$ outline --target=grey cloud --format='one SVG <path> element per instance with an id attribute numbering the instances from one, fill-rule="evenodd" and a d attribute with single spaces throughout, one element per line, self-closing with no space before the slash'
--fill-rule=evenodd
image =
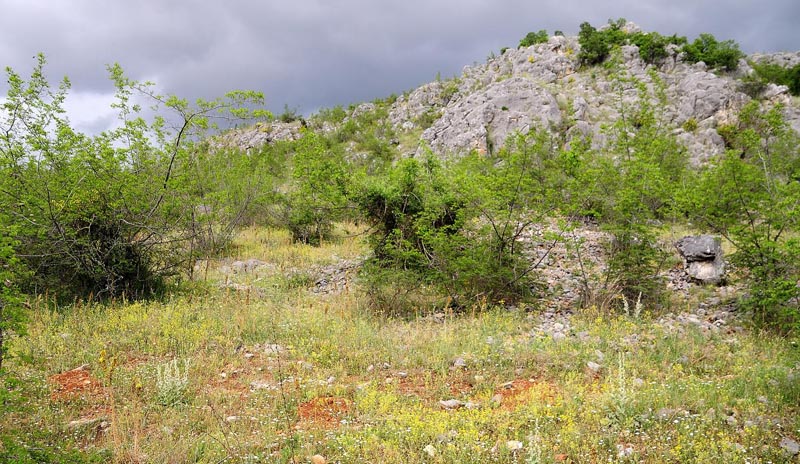
<path id="1" fill-rule="evenodd" d="M 514 46 L 527 31 L 545 29 L 575 33 L 583 20 L 599 26 L 609 18 L 626 17 L 646 29 L 695 37 L 702 31 L 737 40 L 745 51 L 800 49 L 800 35 L 794 23 L 800 16 L 800 4 L 796 0 L 734 1 L 677 0 L 669 3 L 655 0 L 619 0 L 604 3 L 591 0 L 528 1 L 518 0 L 408 0 L 401 2 L 357 0 L 236 1 L 220 2 L 193 0 L 118 2 L 95 0 L 56 2 L 41 0 L 0 0 L 0 59 L 25 75 L 38 51 L 46 53 L 52 78 L 67 74 L 78 91 L 110 92 L 104 65 L 118 61 L 134 79 L 156 78 L 164 91 L 190 97 L 213 97 L 233 88 L 263 90 L 272 109 L 280 112 L 285 103 L 306 113 L 316 108 L 376 98 L 407 90 L 433 79 L 438 71 L 444 76 L 458 75 L 463 66 L 480 61 L 503 46 Z"/>

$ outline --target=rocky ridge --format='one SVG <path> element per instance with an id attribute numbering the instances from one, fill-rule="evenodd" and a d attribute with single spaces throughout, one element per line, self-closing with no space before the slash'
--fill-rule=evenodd
<path id="1" fill-rule="evenodd" d="M 633 82 L 619 79 L 600 66 L 581 71 L 577 57 L 580 46 L 576 37 L 552 36 L 548 42 L 521 49 L 510 49 L 480 65 L 465 67 L 461 76 L 453 81 L 455 89 L 442 82 L 427 84 L 395 100 L 389 118 L 399 131 L 419 127 L 414 123 L 425 113 L 436 111 L 442 115 L 422 133 L 422 142 L 439 155 L 456 154 L 466 150 L 491 151 L 502 146 L 512 133 L 525 132 L 535 126 L 565 131 L 568 142 L 575 137 L 587 137 L 595 148 L 601 148 L 605 142 L 603 126 L 613 123 L 619 116 L 621 108 L 636 105 L 640 94 Z M 637 46 L 622 46 L 618 75 L 644 82 L 653 93 L 656 81 L 663 83 L 668 105 L 660 108 L 662 120 L 673 129 L 679 140 L 686 146 L 693 163 L 700 164 L 725 150 L 724 141 L 715 128 L 732 121 L 733 115 L 751 98 L 741 91 L 737 79 L 752 72 L 747 60 L 741 60 L 737 73 L 716 74 L 703 63 L 692 64 L 685 62 L 675 46 L 668 47 L 668 56 L 657 65 L 647 65 L 639 56 Z M 763 94 L 769 102 L 784 104 L 787 118 L 794 129 L 800 131 L 800 109 L 785 87 L 770 84 Z M 753 54 L 749 59 L 790 65 L 800 61 L 800 53 Z"/>
<path id="2" fill-rule="evenodd" d="M 589 139 L 595 149 L 602 148 L 606 141 L 604 127 L 619 119 L 620 109 L 636 106 L 641 95 L 632 80 L 645 83 L 652 94 L 661 84 L 668 104 L 659 107 L 661 119 L 685 146 L 693 163 L 700 164 L 725 151 L 724 140 L 716 130 L 719 126 L 733 122 L 737 111 L 751 98 L 741 90 L 741 78 L 754 72 L 748 62 L 763 62 L 789 66 L 800 63 L 800 52 L 758 53 L 740 61 L 738 71 L 724 74 L 710 69 L 702 62 L 693 64 L 685 61 L 677 46 L 667 46 L 668 56 L 655 65 L 645 63 L 639 56 L 637 47 L 633 45 L 621 46 L 616 74 L 602 65 L 582 69 L 577 58 L 580 48 L 577 37 L 551 36 L 547 42 L 520 49 L 510 48 L 480 64 L 465 67 L 459 77 L 431 82 L 397 97 L 390 106 L 387 120 L 398 134 L 421 134 L 418 149 L 406 147 L 406 155 L 413 156 L 428 147 L 439 156 L 454 155 L 470 150 L 490 152 L 500 148 L 512 134 L 540 127 L 563 132 L 567 142 L 579 137 Z M 223 137 L 223 143 L 247 149 L 282 140 L 296 140 L 300 135 L 301 124 L 275 121 L 232 131 Z M 761 96 L 772 104 L 783 104 L 788 123 L 800 133 L 800 103 L 788 93 L 788 87 L 769 84 Z M 374 102 L 351 106 L 342 124 L 376 108 Z M 313 115 L 308 123 L 325 133 L 335 132 L 338 126 L 327 121 L 315 123 Z M 627 31 L 639 31 L 638 26 L 629 22 L 623 28 Z"/>

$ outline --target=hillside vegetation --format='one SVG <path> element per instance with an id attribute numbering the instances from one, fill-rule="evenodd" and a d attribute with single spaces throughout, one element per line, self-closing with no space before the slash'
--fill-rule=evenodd
<path id="1" fill-rule="evenodd" d="M 704 34 L 695 40 L 644 32 L 620 19 L 598 29 L 585 22 L 576 38 L 539 31 L 457 76 L 374 102 L 328 109 L 304 119 L 288 108 L 278 117 L 258 108 L 262 95 L 238 90 L 216 100 L 192 102 L 156 93 L 152 84 L 131 81 L 117 65 L 108 67 L 117 92 L 120 127 L 94 136 L 74 131 L 62 108 L 70 83 L 48 84 L 42 55 L 27 79 L 8 69 L 10 89 L 0 112 L 0 305 L 0 462 L 787 462 L 800 457 L 800 352 L 797 345 L 800 322 L 800 106 L 794 96 L 800 54 L 744 55 L 735 43 Z M 725 275 L 705 284 L 689 276 L 675 246 L 679 238 L 710 233 L 725 252 Z"/>

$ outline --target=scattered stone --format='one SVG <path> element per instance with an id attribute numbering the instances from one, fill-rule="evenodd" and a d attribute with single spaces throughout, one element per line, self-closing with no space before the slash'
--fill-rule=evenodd
<path id="1" fill-rule="evenodd" d="M 266 344 L 264 347 L 264 352 L 267 354 L 273 355 L 277 355 L 282 353 L 286 350 L 285 349 L 284 347 L 278 344 Z"/>
<path id="2" fill-rule="evenodd" d="M 325 458 L 321 455 L 318 454 L 311 457 L 311 463 L 314 464 L 326 464 L 327 462 Z"/>
<path id="3" fill-rule="evenodd" d="M 110 423 L 106 419 L 101 417 L 95 418 L 84 418 L 70 421 L 66 426 L 70 429 L 92 429 L 96 428 L 100 431 L 104 431 L 110 427 Z"/>
<path id="4" fill-rule="evenodd" d="M 452 410 L 459 409 L 465 406 L 465 403 L 459 400 L 453 399 L 448 400 L 439 400 L 439 404 L 443 409 L 448 410 Z"/>
<path id="5" fill-rule="evenodd" d="M 275 385 L 274 387 L 271 383 L 264 381 L 252 381 L 249 386 L 251 391 L 264 390 L 271 390 L 275 389 Z"/>
<path id="6" fill-rule="evenodd" d="M 601 363 L 604 361 L 605 357 L 603 352 L 599 350 L 595 350 L 595 354 L 598 362 Z"/>
<path id="7" fill-rule="evenodd" d="M 355 260 L 342 260 L 334 264 L 317 268 L 314 270 L 313 275 L 316 275 L 311 291 L 320 294 L 336 294 L 349 289 L 349 284 L 357 274 L 359 269 L 363 262 L 363 259 Z"/>
<path id="8" fill-rule="evenodd" d="M 618 452 L 618 457 L 620 458 L 624 458 L 630 456 L 634 453 L 634 449 L 632 445 L 627 443 L 625 444 L 618 444 L 616 445 Z"/>
<path id="9" fill-rule="evenodd" d="M 587 361 L 587 366 L 592 372 L 597 373 L 603 368 L 600 364 L 590 361 L 588 363 Z"/>
<path id="10" fill-rule="evenodd" d="M 235 415 L 230 415 L 232 416 L 228 416 L 225 418 L 225 422 L 230 423 L 235 422 L 240 420 L 240 417 Z"/>
<path id="11" fill-rule="evenodd" d="M 660 408 L 656 413 L 656 418 L 663 421 L 665 420 L 669 420 L 673 417 L 677 415 L 679 411 L 675 409 L 669 408 Z M 709 411 L 715 414 L 715 412 L 713 409 Z"/>
<path id="12" fill-rule="evenodd" d="M 506 448 L 510 451 L 514 452 L 515 451 L 521 450 L 523 447 L 523 443 L 520 441 L 514 440 L 510 440 L 506 442 Z"/>
<path id="13" fill-rule="evenodd" d="M 397 376 L 402 379 L 406 378 L 408 377 L 408 373 L 403 371 L 401 371 L 397 373 Z"/>
<path id="14" fill-rule="evenodd" d="M 800 443 L 788 437 L 784 437 L 780 442 L 779 445 L 785 452 L 791 456 L 795 456 L 800 454 Z"/>
<path id="15" fill-rule="evenodd" d="M 457 369 L 465 369 L 467 368 L 467 364 L 464 358 L 462 357 L 457 357 L 453 362 L 453 367 Z"/>

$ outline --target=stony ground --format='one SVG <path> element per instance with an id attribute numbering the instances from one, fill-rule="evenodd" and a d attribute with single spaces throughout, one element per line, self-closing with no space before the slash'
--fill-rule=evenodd
<path id="1" fill-rule="evenodd" d="M 463 315 L 438 307 L 404 320 L 374 314 L 359 286 L 356 270 L 366 250 L 343 229 L 341 239 L 318 248 L 293 245 L 284 231 L 250 230 L 227 257 L 198 265 L 194 287 L 161 302 L 53 308 L 42 301 L 35 306 L 28 338 L 14 340 L 11 372 L 23 382 L 13 387 L 0 426 L 2 437 L 75 456 L 70 462 L 340 462 L 480 463 L 553 462 L 792 462 L 800 459 L 800 352 L 796 341 L 755 330 L 745 316 L 734 311 L 727 287 L 707 288 L 681 283 L 686 303 L 662 312 L 630 305 L 628 313 L 568 306 L 569 284 L 552 300 L 525 307 L 478 308 Z M 570 281 L 574 268 L 561 265 L 548 278 Z M 590 229 L 573 231 L 593 251 L 595 232 Z M 571 252 L 554 246 L 548 259 L 549 268 Z M 11 449 L 4 440 L 0 454 Z"/>

